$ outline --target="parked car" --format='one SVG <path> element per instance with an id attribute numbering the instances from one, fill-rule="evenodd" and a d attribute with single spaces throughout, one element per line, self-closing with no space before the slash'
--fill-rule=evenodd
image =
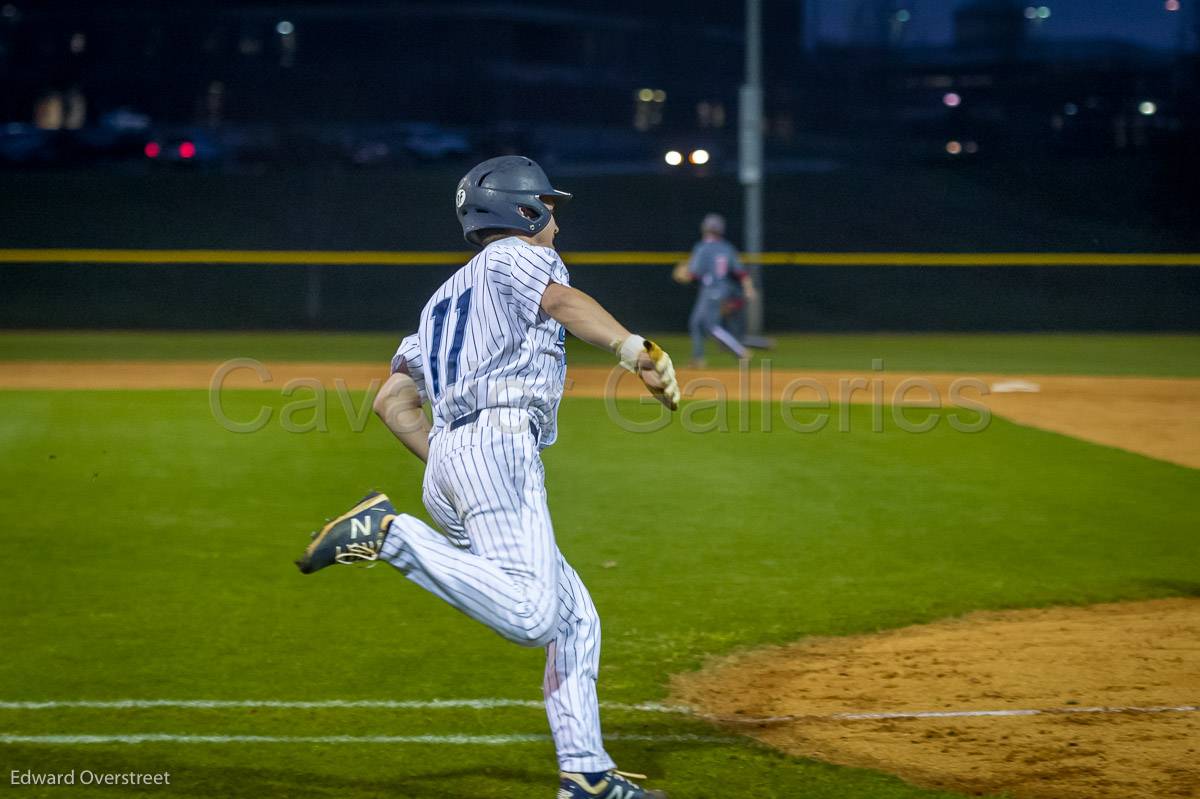
<path id="1" fill-rule="evenodd" d="M 143 146 L 143 153 L 146 158 L 158 164 L 183 166 L 220 163 L 227 155 L 227 150 L 218 139 L 205 130 L 197 128 L 182 128 L 160 131 L 150 137 Z"/>

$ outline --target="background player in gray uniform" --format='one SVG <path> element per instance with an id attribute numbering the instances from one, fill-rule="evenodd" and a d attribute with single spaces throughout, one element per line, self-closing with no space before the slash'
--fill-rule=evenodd
<path id="1" fill-rule="evenodd" d="M 689 259 L 679 264 L 672 275 L 676 281 L 682 283 L 697 282 L 699 289 L 689 320 L 689 330 L 692 341 L 692 367 L 705 367 L 705 340 L 710 334 L 738 358 L 749 357 L 746 348 L 732 333 L 721 325 L 722 303 L 737 294 L 731 278 L 739 281 L 745 299 L 751 302 L 755 294 L 755 288 L 748 273 L 742 268 L 736 248 L 723 238 L 725 230 L 725 219 L 718 214 L 712 213 L 705 216 L 701 224 L 701 240 L 694 246 Z"/>
<path id="2" fill-rule="evenodd" d="M 552 212 L 571 195 L 553 189 L 541 168 L 525 157 L 506 156 L 480 163 L 459 182 L 454 203 L 467 241 L 483 249 L 435 292 L 422 311 L 418 332 L 403 339 L 392 361 L 392 375 L 377 395 L 374 409 L 403 444 L 425 463 L 423 502 L 443 533 L 394 508 L 384 494 L 374 493 L 317 533 L 297 564 L 305 574 L 335 563 L 386 560 L 415 583 L 519 645 L 545 648 L 547 655 L 543 691 L 560 767 L 559 799 L 640 799 L 666 795 L 643 789 L 619 771 L 603 747 L 596 690 L 600 651 L 600 623 L 587 589 L 557 547 L 546 498 L 540 452 L 557 438 L 556 418 L 565 380 L 565 330 L 594 345 L 611 349 L 625 368 L 639 375 L 654 396 L 674 411 L 680 397 L 671 360 L 657 345 L 629 332 L 589 296 L 569 286 L 569 273 L 552 244 L 558 228 Z M 432 423 L 423 412 L 424 403 L 432 404 Z"/>

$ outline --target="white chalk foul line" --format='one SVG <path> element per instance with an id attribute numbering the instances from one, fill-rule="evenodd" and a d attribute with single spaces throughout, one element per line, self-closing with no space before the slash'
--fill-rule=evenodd
<path id="1" fill-rule="evenodd" d="M 402 710 L 542 708 L 543 702 L 536 700 L 482 698 L 476 699 L 391 700 L 182 700 L 160 699 L 1 701 L 0 710 L 99 709 L 143 709 L 166 708 L 191 709 L 367 709 Z M 716 723 L 758 725 L 785 723 L 795 721 L 846 721 L 1036 716 L 1040 715 L 1180 713 L 1200 711 L 1200 705 L 1158 706 L 1069 706 L 1057 708 L 871 712 L 844 712 L 757 717 L 717 716 L 700 713 L 690 708 L 649 702 L 645 703 L 603 703 L 605 710 L 686 715 Z"/>
<path id="2" fill-rule="evenodd" d="M 695 713 L 695 717 L 715 723 L 730 725 L 765 726 L 798 722 L 851 721 L 993 717 L 1015 717 L 1076 714 L 1143 714 L 1200 712 L 1200 706 L 1193 705 L 1147 707 L 1121 706 L 1068 707 L 1033 709 L 953 710 L 947 711 L 844 712 L 825 714 L 802 714 L 765 717 L 720 716 Z"/>
<path id="3" fill-rule="evenodd" d="M 1073 714 L 1119 714 L 1200 712 L 1200 706 L 1192 705 L 1180 706 L 1156 706 L 1140 707 L 1122 706 L 1066 707 L 1042 709 L 967 710 L 959 711 L 884 712 L 878 713 L 832 713 L 828 718 L 843 720 L 869 720 L 941 718 L 990 717 L 1008 717 Z"/>
<path id="4" fill-rule="evenodd" d="M 0 744 L 59 745 L 145 744 L 150 743 L 211 744 L 394 744 L 498 746 L 518 744 L 551 742 L 550 736 L 535 734 L 481 735 L 398 735 L 358 736 L 342 735 L 308 736 L 228 735 L 199 735 L 152 733 L 134 734 L 64 735 L 34 735 L 0 734 Z M 615 733 L 604 736 L 608 740 L 659 743 L 693 743 L 726 744 L 743 743 L 745 739 L 728 737 L 681 734 L 656 735 Z"/>
<path id="5" fill-rule="evenodd" d="M 400 710 L 423 709 L 459 709 L 544 708 L 544 703 L 540 700 L 485 698 L 481 699 L 384 700 L 181 700 L 157 699 L 83 700 L 15 701 L 0 701 L 0 710 L 91 709 L 145 709 L 160 708 L 205 709 L 374 709 Z M 689 709 L 653 703 L 606 703 L 602 706 L 608 710 L 619 711 L 687 714 Z"/>

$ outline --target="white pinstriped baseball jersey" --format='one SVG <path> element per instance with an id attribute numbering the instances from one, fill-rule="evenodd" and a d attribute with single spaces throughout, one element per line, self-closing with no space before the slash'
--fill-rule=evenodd
<path id="1" fill-rule="evenodd" d="M 542 295 L 550 281 L 569 286 L 569 273 L 555 250 L 530 244 L 514 236 L 490 243 L 438 289 L 423 308 L 417 333 L 404 339 L 393 358 L 393 372 L 404 362 L 423 396 L 433 406 L 433 437 L 455 420 L 485 408 L 525 408 L 540 431 L 540 447 L 550 446 L 556 438 L 556 418 L 566 376 L 565 329 L 539 308 Z"/>
<path id="2" fill-rule="evenodd" d="M 413 582 L 515 643 L 546 648 L 543 693 L 561 770 L 572 772 L 602 772 L 615 765 L 603 746 L 596 689 L 600 655 L 600 623 L 584 583 L 558 550 L 547 502 L 540 450 L 556 439 L 556 418 L 565 379 L 565 335 L 562 327 L 540 309 L 541 297 L 549 282 L 568 283 L 568 272 L 556 252 L 512 236 L 489 244 L 436 291 L 423 310 L 418 332 L 404 339 L 392 361 L 393 372 L 405 368 L 434 410 L 429 456 L 423 483 L 423 502 L 442 534 L 411 515 L 401 513 L 390 527 L 380 555 Z"/>

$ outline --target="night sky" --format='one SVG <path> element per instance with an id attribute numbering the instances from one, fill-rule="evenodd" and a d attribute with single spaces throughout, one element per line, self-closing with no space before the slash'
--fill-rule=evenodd
<path id="1" fill-rule="evenodd" d="M 1138 43 L 1159 48 L 1173 48 L 1178 46 L 1180 29 L 1195 11 L 1189 8 L 1200 0 L 1181 0 L 1183 8 L 1177 12 L 1166 12 L 1163 0 L 1031 0 L 1030 5 L 1051 7 L 1051 17 L 1040 25 L 1038 35 L 1047 38 L 1099 38 L 1132 40 Z M 913 43 L 949 43 L 952 32 L 952 11 L 962 0 L 909 0 L 905 4 L 913 13 L 905 41 Z M 845 39 L 850 32 L 850 20 L 858 0 L 811 0 L 818 8 L 822 38 L 833 40 Z"/>
<path id="2" fill-rule="evenodd" d="M 1008 0 L 1019 6 L 1049 6 L 1051 18 L 1037 24 L 1036 36 L 1046 39 L 1121 39 L 1156 48 L 1175 49 L 1182 43 L 1181 30 L 1197 19 L 1200 0 L 1178 0 L 1182 10 L 1171 12 L 1166 10 L 1166 0 Z M 743 17 L 744 0 L 658 0 L 652 4 L 639 0 L 502 0 L 488 5 L 518 8 L 534 6 L 670 20 L 691 19 L 718 26 L 740 27 Z M 890 4 L 910 10 L 904 41 L 911 44 L 948 44 L 952 39 L 952 11 L 968 0 L 886 0 Z M 884 0 L 807 0 L 810 15 L 808 40 L 846 41 L 852 34 L 851 20 L 857 7 L 878 4 Z M 428 5 L 477 6 L 478 0 L 355 0 L 224 0 L 220 6 L 270 7 L 284 14 L 289 7 L 362 7 Z M 97 9 L 96 0 L 12 0 L 15 6 Z M 113 5 L 188 10 L 205 5 L 192 2 L 165 3 L 161 0 L 123 0 Z M 802 0 L 762 0 L 767 8 L 793 8 Z"/>

